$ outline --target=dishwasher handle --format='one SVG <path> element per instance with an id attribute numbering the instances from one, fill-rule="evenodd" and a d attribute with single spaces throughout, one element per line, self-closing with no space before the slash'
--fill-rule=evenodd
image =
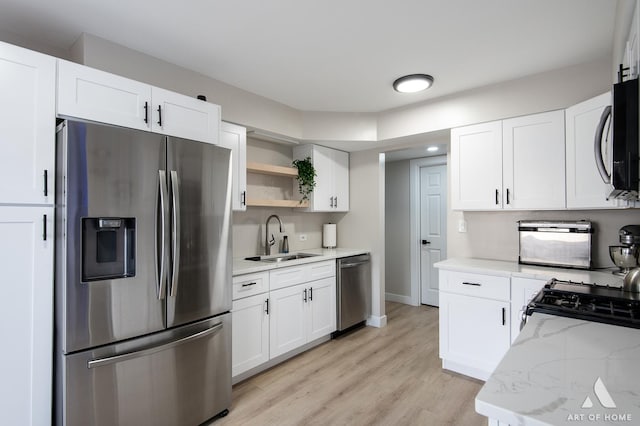
<path id="1" fill-rule="evenodd" d="M 369 259 L 364 261 L 355 262 L 345 263 L 341 263 L 340 266 L 341 269 L 354 267 L 370 263 Z"/>

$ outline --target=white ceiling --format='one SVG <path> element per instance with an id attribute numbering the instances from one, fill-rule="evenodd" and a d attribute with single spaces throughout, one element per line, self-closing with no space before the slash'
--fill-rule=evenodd
<path id="1" fill-rule="evenodd" d="M 304 111 L 377 112 L 473 88 L 566 66 L 587 62 L 612 53 L 617 0 L 368 0 L 125 0 L 0 0 L 0 31 L 57 49 L 68 49 L 83 31 L 204 74 L 213 78 Z M 423 94 L 401 94 L 393 91 L 391 84 L 396 77 L 413 73 L 428 73 L 435 77 L 434 87 Z"/>

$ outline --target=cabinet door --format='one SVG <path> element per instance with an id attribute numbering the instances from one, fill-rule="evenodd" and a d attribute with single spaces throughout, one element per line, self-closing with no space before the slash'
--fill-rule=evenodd
<path id="1" fill-rule="evenodd" d="M 566 205 L 565 198 L 565 151 L 564 110 L 549 112 L 519 117 L 503 121 L 503 206 L 507 209 L 564 209 Z"/>
<path id="2" fill-rule="evenodd" d="M 79 118 L 131 128 L 143 130 L 150 130 L 152 117 L 151 86 L 146 84 L 85 66 L 66 61 L 58 60 L 58 86 L 57 113 L 62 116 Z"/>
<path id="3" fill-rule="evenodd" d="M 440 356 L 445 360 L 467 366 L 479 372 L 476 378 L 486 380 L 510 347 L 509 303 L 476 297 L 445 293 L 441 293 L 439 313 L 440 321 Z"/>
<path id="4" fill-rule="evenodd" d="M 540 290 L 544 287 L 546 280 L 542 280 L 523 278 L 513 277 L 511 280 L 511 342 L 513 342 L 520 332 L 520 327 L 524 311 L 526 306 Z"/>
<path id="5" fill-rule="evenodd" d="M 0 207 L 0 268 L 3 272 L 2 287 L 2 297 L 0 301 L 0 337 L 4 345 L 3 361 L 0 365 L 0 398 L 3 408 L 2 417 L 4 425 L 42 425 L 51 423 L 53 330 L 53 208 L 43 207 Z"/>
<path id="6" fill-rule="evenodd" d="M 334 211 L 345 212 L 349 210 L 349 153 L 341 151 L 335 150 L 333 152 L 333 171 L 332 175 L 334 180 Z"/>
<path id="7" fill-rule="evenodd" d="M 268 308 L 269 300 L 268 292 L 234 301 L 232 308 L 232 376 L 236 376 L 269 360 L 269 321 Z"/>
<path id="8" fill-rule="evenodd" d="M 55 58 L 0 42 L 0 91 L 5 100 L 0 107 L 2 122 L 0 129 L 0 203 L 27 204 L 54 204 L 55 106 L 55 82 L 56 62 Z"/>
<path id="9" fill-rule="evenodd" d="M 451 134 L 451 196 L 452 210 L 493 210 L 502 208 L 502 125 L 500 121 L 492 122 L 452 129 Z"/>
<path id="10" fill-rule="evenodd" d="M 153 112 L 152 129 L 155 132 L 177 137 L 210 143 L 218 145 L 220 138 L 220 122 L 221 118 L 220 106 L 153 86 L 152 91 Z"/>
<path id="11" fill-rule="evenodd" d="M 566 123 L 566 166 L 567 208 L 571 209 L 598 208 L 613 208 L 626 206 L 626 202 L 618 200 L 607 200 L 607 185 L 603 181 L 597 169 L 594 156 L 594 140 L 596 131 L 602 112 L 606 106 L 611 104 L 611 96 L 609 92 L 578 104 L 566 109 L 565 113 Z M 610 153 L 609 144 L 604 144 L 603 156 L 607 157 Z M 603 142 L 610 142 L 611 138 L 610 134 L 603 138 Z"/>
<path id="12" fill-rule="evenodd" d="M 246 128 L 225 122 L 221 122 L 221 133 L 220 144 L 221 146 L 232 150 L 233 175 L 232 178 L 232 207 L 234 211 L 246 211 Z"/>
<path id="13" fill-rule="evenodd" d="M 313 201 L 310 209 L 314 211 L 333 211 L 334 184 L 333 171 L 333 160 L 332 149 L 319 146 L 314 146 L 313 149 L 312 161 L 317 174 L 315 187 L 312 194 Z"/>
<path id="14" fill-rule="evenodd" d="M 270 358 L 276 357 L 305 344 L 307 327 L 306 322 L 306 306 L 308 298 L 306 285 L 303 284 L 281 289 L 270 292 Z"/>
<path id="15" fill-rule="evenodd" d="M 312 341 L 318 338 L 328 335 L 336 330 L 336 277 L 332 277 L 308 283 L 308 322 L 307 331 L 308 341 Z"/>

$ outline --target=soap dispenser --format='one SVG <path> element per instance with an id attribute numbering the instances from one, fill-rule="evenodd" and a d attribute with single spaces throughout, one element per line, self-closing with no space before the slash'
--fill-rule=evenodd
<path id="1" fill-rule="evenodd" d="M 284 253 L 288 253 L 289 251 L 288 236 L 284 235 L 286 236 L 283 236 L 282 247 L 282 252 Z"/>

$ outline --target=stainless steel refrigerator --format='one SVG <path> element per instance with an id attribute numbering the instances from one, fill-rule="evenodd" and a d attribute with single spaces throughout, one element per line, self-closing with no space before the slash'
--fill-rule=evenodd
<path id="1" fill-rule="evenodd" d="M 68 120 L 59 123 L 57 135 L 55 329 L 55 423 L 61 425 L 196 425 L 228 410 L 231 402 L 231 162 L 229 150 L 209 144 L 105 125 Z"/>

